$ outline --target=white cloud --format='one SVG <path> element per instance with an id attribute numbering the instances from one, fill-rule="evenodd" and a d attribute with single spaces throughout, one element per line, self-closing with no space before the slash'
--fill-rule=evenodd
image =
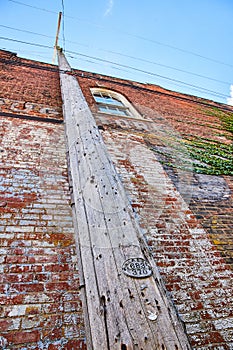
<path id="1" fill-rule="evenodd" d="M 113 0 L 109 0 L 108 3 L 107 8 L 104 14 L 104 16 L 107 16 L 111 14 L 114 3 L 114 1 Z"/>
<path id="2" fill-rule="evenodd" d="M 230 96 L 231 97 L 227 98 L 227 104 L 232 105 L 233 107 L 233 83 L 230 87 Z"/>

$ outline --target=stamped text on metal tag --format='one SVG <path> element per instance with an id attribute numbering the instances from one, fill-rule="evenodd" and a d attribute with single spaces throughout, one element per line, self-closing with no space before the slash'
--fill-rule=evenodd
<path id="1" fill-rule="evenodd" d="M 152 269 L 148 262 L 141 258 L 130 258 L 123 263 L 122 268 L 123 272 L 127 275 L 131 277 L 138 278 L 143 278 L 148 277 L 152 275 Z"/>

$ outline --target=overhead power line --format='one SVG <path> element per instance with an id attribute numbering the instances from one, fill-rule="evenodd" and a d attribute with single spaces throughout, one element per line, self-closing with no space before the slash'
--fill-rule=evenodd
<path id="1" fill-rule="evenodd" d="M 205 56 L 185 49 L 181 48 L 168 44 L 152 39 L 148 38 L 132 33 L 126 32 L 116 28 L 117 29 L 111 29 L 111 31 L 115 32 L 120 33 L 127 36 L 133 37 L 140 40 L 146 41 L 175 50 L 204 59 L 215 63 L 227 66 L 233 68 L 233 65 L 228 63 L 223 62 L 210 57 Z M 7 1 L 12 2 L 20 5 L 25 6 L 50 13 L 56 14 L 57 16 L 57 12 L 50 10 L 30 5 L 20 1 L 14 0 L 9 0 Z M 75 20 L 85 22 L 99 28 L 106 30 L 106 28 L 102 26 L 98 25 L 94 23 L 77 17 L 65 15 L 66 18 L 74 19 Z"/>
<path id="2" fill-rule="evenodd" d="M 110 50 L 108 50 L 101 48 L 95 47 L 93 48 L 107 53 L 109 53 L 124 57 L 151 64 L 166 68 L 184 73 L 195 76 L 212 81 L 227 85 L 231 85 L 231 83 L 199 74 L 181 69 L 171 66 L 162 64 L 154 61 L 152 61 L 138 57 L 133 56 L 125 54 Z M 0 27 L 26 33 L 35 35 L 45 37 L 52 39 L 53 39 L 53 36 L 46 35 L 41 33 L 34 32 L 13 27 L 2 25 L 0 23 Z M 89 47 L 90 49 L 90 46 L 76 42 L 65 40 L 64 28 L 64 24 L 63 27 L 63 48 L 65 52 L 65 41 L 69 43 L 70 43 L 82 46 Z M 64 22 L 64 15 L 63 17 L 63 24 Z"/>
<path id="3" fill-rule="evenodd" d="M 167 47 L 178 51 L 192 55 L 209 61 L 219 64 L 231 67 L 232 69 L 233 67 L 233 65 L 205 56 L 194 52 L 177 47 L 172 45 L 163 43 L 155 40 L 146 38 L 141 36 L 125 32 L 126 35 L 129 35 L 136 38 L 154 43 L 158 44 L 159 45 Z"/>
<path id="4" fill-rule="evenodd" d="M 228 82 L 209 77 L 196 73 L 188 71 L 174 67 L 167 65 L 162 64 L 154 61 L 152 61 L 145 59 L 125 54 L 120 53 L 115 51 L 102 49 L 96 48 L 99 50 L 103 51 L 107 53 L 111 53 L 117 55 L 128 58 L 143 62 L 159 66 L 173 70 L 181 72 L 195 76 L 209 80 L 224 84 L 229 85 L 232 83 Z"/>
<path id="5" fill-rule="evenodd" d="M 53 50 L 53 46 L 51 46 L 40 44 L 28 42 L 24 41 L 11 38 L 4 37 L 0 37 L 0 40 L 4 40 L 9 41 L 21 43 L 28 45 L 39 47 L 47 48 L 51 49 L 52 48 Z"/>
<path id="6" fill-rule="evenodd" d="M 72 51 L 67 51 L 65 52 L 72 54 L 94 60 L 110 64 L 114 64 L 116 66 L 123 68 L 125 68 L 142 73 L 148 75 L 157 77 L 170 81 L 174 83 L 178 83 L 195 89 L 200 92 L 205 92 L 213 95 L 214 96 L 222 97 L 226 98 L 230 96 L 211 90 L 195 85 L 187 83 L 184 82 L 176 79 L 174 79 L 158 74 L 127 65 L 122 64 L 118 63 L 108 60 L 97 57 L 95 57 L 80 53 Z M 19 40 L 5 37 L 0 37 L 0 41 L 1 40 L 11 41 L 21 43 L 28 45 L 46 48 L 52 49 L 53 47 L 51 46 L 34 43 Z"/>
<path id="7" fill-rule="evenodd" d="M 44 34 L 30 31 L 26 30 L 13 27 L 0 24 L 0 27 L 13 30 L 20 32 L 31 34 L 43 37 L 49 38 L 53 38 L 53 36 L 51 36 Z"/>
<path id="8" fill-rule="evenodd" d="M 90 56 L 85 54 L 79 53 L 73 51 L 69 51 L 67 50 L 66 52 L 91 59 L 92 59 L 103 62 L 113 64 L 120 67 L 126 68 L 142 73 L 149 75 L 154 76 L 168 80 L 173 82 L 180 83 L 181 83 L 186 86 L 193 87 L 200 90 L 197 91 L 204 91 L 210 93 L 215 94 L 215 96 L 224 97 L 228 97 L 228 96 L 211 90 L 201 87 L 191 84 L 189 84 L 179 80 L 170 78 L 165 76 L 161 75 L 151 72 L 147 71 L 134 67 L 122 64 L 121 64 L 108 60 L 97 57 Z"/>
<path id="9" fill-rule="evenodd" d="M 36 35 L 38 36 L 45 37 L 50 39 L 54 39 L 54 36 L 44 34 L 35 32 L 22 29 L 9 26 L 3 25 L 0 24 L 0 28 L 1 27 L 12 30 L 19 32 L 30 34 Z M 65 41 L 67 42 L 81 46 L 88 47 L 90 47 L 86 44 L 84 44 L 68 40 Z"/>
<path id="10" fill-rule="evenodd" d="M 57 12 L 55 11 L 50 10 L 34 6 L 18 1 L 14 0 L 9 0 L 7 1 L 11 2 L 21 5 L 25 6 L 39 10 L 44 11 L 50 13 L 56 14 L 57 16 Z"/>
<path id="11" fill-rule="evenodd" d="M 96 80 L 97 79 L 103 82 L 105 81 L 114 84 L 127 87 L 130 87 L 134 89 L 152 93 L 152 94 L 161 95 L 176 99 L 194 103 L 200 105 L 213 108 L 212 107 L 217 105 L 219 109 L 223 111 L 232 113 L 232 107 L 212 101 L 212 102 L 205 99 L 201 99 L 195 96 L 186 95 L 182 93 L 178 93 L 173 91 L 168 91 L 164 90 L 164 91 L 152 89 L 142 83 L 140 86 L 131 82 L 127 80 L 117 79 L 113 79 L 107 76 L 102 76 L 97 73 L 91 73 L 78 70 L 73 70 L 74 76 L 83 77 L 90 79 Z M 15 66 L 22 66 L 29 67 L 35 69 L 44 70 L 58 73 L 59 72 L 65 73 L 67 71 L 61 70 L 57 67 L 46 65 L 44 65 L 39 62 L 36 63 L 28 61 L 29 62 L 24 62 L 20 60 L 2 59 L 0 57 L 0 63 L 7 64 Z M 70 74 L 70 71 L 67 72 Z"/>

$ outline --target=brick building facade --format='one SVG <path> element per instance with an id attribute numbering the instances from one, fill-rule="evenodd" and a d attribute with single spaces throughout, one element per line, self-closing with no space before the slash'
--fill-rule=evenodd
<path id="1" fill-rule="evenodd" d="M 76 70 L 67 73 L 77 79 L 87 102 L 94 116 L 110 157 L 122 182 L 153 259 L 158 267 L 168 294 L 183 324 L 193 349 L 233 349 L 233 323 L 232 286 L 233 249 L 232 226 L 233 171 L 232 156 L 232 107 L 211 101 L 166 90 L 156 85 L 143 84 Z M 0 84 L 1 154 L 0 203 L 0 270 L 0 349 L 86 349 L 83 305 L 81 301 L 82 274 L 80 270 L 79 255 L 74 236 L 75 229 L 72 218 L 72 198 L 68 179 L 67 148 L 63 122 L 62 103 L 58 68 L 51 65 L 19 58 L 13 53 L 0 51 Z"/>

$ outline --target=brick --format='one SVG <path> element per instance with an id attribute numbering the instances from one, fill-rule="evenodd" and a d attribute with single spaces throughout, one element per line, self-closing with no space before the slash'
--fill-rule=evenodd
<path id="1" fill-rule="evenodd" d="M 67 264 L 49 264 L 45 266 L 45 271 L 50 272 L 55 272 L 68 271 L 69 269 L 69 265 Z"/>
<path id="2" fill-rule="evenodd" d="M 58 291 L 64 291 L 69 290 L 69 283 L 65 282 L 54 282 L 52 283 L 47 283 L 46 285 L 46 289 L 49 291 L 57 290 Z"/>
<path id="3" fill-rule="evenodd" d="M 10 319 L 6 319 L 4 320 L 0 320 L 0 326 L 1 332 L 4 332 L 10 329 L 11 325 L 13 322 L 14 321 Z"/>
<path id="4" fill-rule="evenodd" d="M 12 283 L 10 289 L 16 292 L 29 292 L 27 293 L 34 292 L 39 292 L 44 290 L 44 285 L 41 283 Z"/>
<path id="5" fill-rule="evenodd" d="M 26 344 L 31 342 L 35 342 L 39 341 L 40 337 L 39 331 L 35 330 L 35 331 L 26 332 L 22 331 L 18 332 L 10 333 L 6 335 L 5 336 L 9 343 L 12 344 Z"/>
<path id="6" fill-rule="evenodd" d="M 85 343 L 83 342 L 85 341 L 75 340 L 71 340 L 66 343 L 68 344 L 65 344 L 64 349 L 65 350 L 86 350 L 87 348 Z"/>

